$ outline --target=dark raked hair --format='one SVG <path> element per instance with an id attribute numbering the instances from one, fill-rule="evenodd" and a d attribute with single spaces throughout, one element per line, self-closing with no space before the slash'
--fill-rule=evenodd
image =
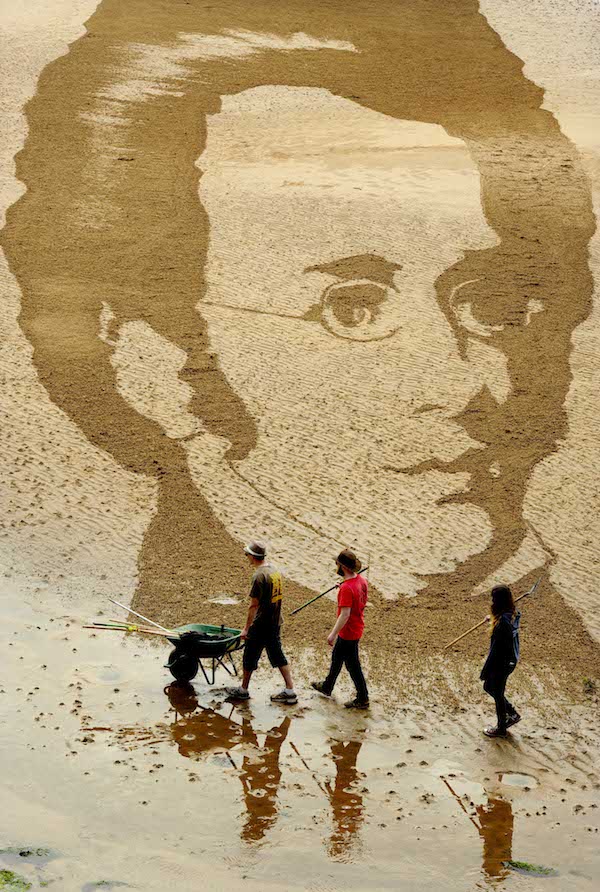
<path id="1" fill-rule="evenodd" d="M 513 615 L 516 613 L 516 606 L 511 589 L 505 585 L 500 585 L 492 588 L 491 596 L 492 600 L 492 604 L 491 609 L 493 625 L 495 625 L 501 616 L 506 613 Z"/>
<path id="2" fill-rule="evenodd" d="M 345 549 L 339 553 L 336 559 L 336 563 L 355 573 L 359 571 L 362 566 L 361 562 L 352 551 Z"/>

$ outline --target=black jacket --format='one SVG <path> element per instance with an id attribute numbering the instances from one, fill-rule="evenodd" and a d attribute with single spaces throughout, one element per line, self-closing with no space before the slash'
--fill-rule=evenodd
<path id="1" fill-rule="evenodd" d="M 519 659 L 520 650 L 519 631 L 521 613 L 517 612 L 514 617 L 509 613 L 503 614 L 496 624 L 491 635 L 489 652 L 479 678 L 483 680 L 495 675 L 507 675 L 513 671 Z"/>

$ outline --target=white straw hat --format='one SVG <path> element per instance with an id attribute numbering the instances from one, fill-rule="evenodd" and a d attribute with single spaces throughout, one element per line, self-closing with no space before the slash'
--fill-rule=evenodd
<path id="1" fill-rule="evenodd" d="M 244 552 L 249 555 L 259 559 L 264 559 L 266 556 L 266 547 L 262 544 L 256 541 L 252 541 L 244 547 Z"/>

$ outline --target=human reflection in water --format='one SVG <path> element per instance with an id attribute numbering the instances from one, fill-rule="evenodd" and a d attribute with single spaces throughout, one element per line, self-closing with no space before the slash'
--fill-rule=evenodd
<path id="1" fill-rule="evenodd" d="M 494 882 L 498 882 L 507 876 L 509 871 L 504 864 L 512 859 L 513 816 L 511 803 L 503 799 L 488 795 L 488 804 L 477 806 L 476 810 L 479 820 L 479 832 L 483 842 L 483 857 L 482 866 L 485 877 Z"/>
<path id="2" fill-rule="evenodd" d="M 462 810 L 476 828 L 483 842 L 482 870 L 486 878 L 494 884 L 507 876 L 509 870 L 503 865 L 512 859 L 513 816 L 511 803 L 501 798 L 486 793 L 487 797 L 487 803 L 475 806 L 477 818 L 470 812 L 457 792 L 447 779 L 442 777 L 442 780 Z"/>
<path id="3" fill-rule="evenodd" d="M 249 843 L 260 842 L 275 823 L 278 811 L 277 797 L 281 776 L 279 762 L 281 747 L 287 736 L 292 721 L 289 716 L 268 731 L 262 747 L 247 715 L 240 724 L 210 708 L 201 707 L 194 689 L 191 685 L 172 684 L 164 690 L 176 714 L 175 721 L 170 727 L 170 732 L 181 755 L 187 758 L 199 759 L 211 752 L 222 750 L 238 773 L 243 789 L 246 817 L 240 838 Z M 241 767 L 230 751 L 241 743 L 251 748 L 250 753 L 244 755 Z"/>
<path id="4" fill-rule="evenodd" d="M 247 814 L 246 820 L 240 836 L 244 841 L 252 843 L 261 841 L 265 835 L 274 825 L 278 812 L 277 797 L 281 776 L 279 762 L 281 747 L 287 736 L 292 719 L 288 715 L 279 725 L 274 727 L 267 733 L 263 746 L 259 746 L 255 733 L 251 728 L 248 719 L 244 719 L 244 724 L 252 735 L 256 749 L 251 755 L 244 756 L 240 777 L 243 788 Z"/>
<path id="5" fill-rule="evenodd" d="M 201 707 L 192 685 L 174 683 L 164 689 L 175 712 L 175 721 L 169 726 L 169 732 L 182 756 L 198 760 L 211 753 L 223 752 L 236 771 L 242 784 L 246 815 L 240 835 L 243 841 L 250 843 L 260 843 L 275 824 L 278 812 L 278 793 L 281 780 L 280 756 L 282 745 L 287 739 L 292 719 L 288 716 L 268 731 L 261 747 L 248 715 L 243 715 L 240 723 L 232 720 L 233 708 L 229 718 L 211 708 Z M 342 859 L 348 856 L 363 821 L 363 800 L 356 786 L 363 775 L 357 770 L 357 761 L 364 739 L 364 732 L 358 732 L 357 738 L 347 741 L 330 740 L 330 749 L 336 772 L 335 778 L 323 785 L 317 781 L 322 791 L 326 793 L 332 809 L 333 829 L 327 848 L 331 859 Z M 240 764 L 237 754 L 230 751 L 241 743 L 246 749 Z M 310 768 L 296 749 L 297 753 L 309 773 Z"/>
<path id="6" fill-rule="evenodd" d="M 357 770 L 356 763 L 362 746 L 364 734 L 360 734 L 359 738 L 347 741 L 331 741 L 331 752 L 336 768 L 335 781 L 324 784 L 331 804 L 334 825 L 328 848 L 329 856 L 334 859 L 341 859 L 348 855 L 363 821 L 363 800 L 357 788 L 358 781 L 363 775 Z"/>

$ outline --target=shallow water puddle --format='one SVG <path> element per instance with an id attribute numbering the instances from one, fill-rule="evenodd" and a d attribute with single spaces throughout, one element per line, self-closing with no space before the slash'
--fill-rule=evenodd
<path id="1" fill-rule="evenodd" d="M 538 785 L 538 781 L 533 776 L 517 773 L 499 773 L 498 778 L 500 782 L 509 786 L 517 787 L 524 790 L 530 790 L 536 788 Z"/>

